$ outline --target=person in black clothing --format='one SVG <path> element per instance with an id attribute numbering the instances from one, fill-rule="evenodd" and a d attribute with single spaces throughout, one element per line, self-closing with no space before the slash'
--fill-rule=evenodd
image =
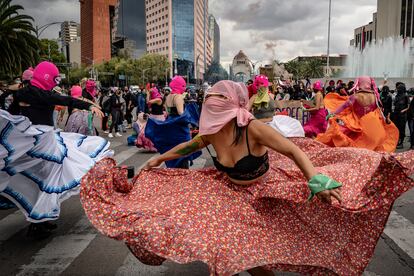
<path id="1" fill-rule="evenodd" d="M 396 149 L 402 149 L 405 136 L 405 131 L 407 120 L 407 112 L 409 108 L 410 101 L 406 91 L 405 83 L 397 82 L 396 85 L 396 89 L 397 91 L 392 103 L 392 108 L 391 119 L 397 127 L 399 131 L 399 141 Z"/>
<path id="2" fill-rule="evenodd" d="M 128 125 L 127 126 L 126 128 L 129 129 L 132 127 L 132 121 L 133 115 L 132 117 L 132 112 L 135 106 L 134 107 L 134 102 L 132 99 L 133 96 L 131 92 L 128 88 L 129 87 L 125 87 L 124 90 L 124 95 L 123 95 L 125 102 L 126 106 L 125 115 L 125 120 L 126 120 Z"/>
<path id="3" fill-rule="evenodd" d="M 115 136 L 119 137 L 123 136 L 119 133 L 119 125 L 121 118 L 122 103 L 121 99 L 122 95 L 121 96 L 122 92 L 119 88 L 110 98 L 111 114 L 111 123 L 108 136 L 109 138 L 113 138 L 112 132 L 115 127 Z"/>
<path id="4" fill-rule="evenodd" d="M 390 94 L 390 90 L 388 86 L 383 86 L 381 93 L 381 100 L 383 107 L 383 113 L 388 123 L 389 121 L 390 123 L 390 115 L 392 111 L 392 97 Z"/>
<path id="5" fill-rule="evenodd" d="M 7 125 L 12 125 L 16 123 L 9 119 L 10 115 L 22 115 L 28 118 L 30 121 L 29 129 L 33 125 L 38 125 L 35 131 L 41 131 L 43 134 L 50 133 L 48 126 L 54 127 L 53 112 L 56 105 L 66 106 L 85 110 L 89 109 L 99 116 L 103 115 L 100 109 L 86 102 L 58 94 L 51 91 L 60 82 L 59 71 L 53 63 L 47 62 L 41 62 L 35 69 L 33 73 L 33 77 L 28 86 L 12 92 L 14 100 L 12 104 L 15 108 L 9 108 L 9 112 L 2 111 L 1 120 L 10 120 Z M 29 228 L 29 235 L 38 238 L 47 237 L 56 226 L 48 222 L 40 222 L 44 220 L 35 217 L 31 217 L 32 221 L 36 221 L 36 223 L 32 223 Z M 30 166 L 27 166 L 27 170 L 36 165 L 39 160 L 45 158 L 46 161 L 56 162 L 56 167 L 50 167 L 46 169 L 56 168 L 64 164 L 62 161 L 56 161 L 56 156 L 52 156 L 50 160 L 45 157 L 39 158 L 39 154 L 45 154 L 28 151 L 28 155 L 32 157 Z M 46 213 L 48 214 L 54 210 L 58 213 L 58 205 L 56 199 L 51 196 L 51 202 L 43 205 L 43 209 L 53 208 Z M 53 193 L 63 195 L 65 191 L 70 189 L 58 186 Z M 61 145 L 65 147 L 66 151 L 63 157 L 67 156 L 69 150 L 63 139 L 59 134 Z M 66 174 L 66 178 L 69 182 L 71 175 L 75 176 L 79 171 L 68 172 Z M 40 195 L 42 204 L 49 199 L 43 195 Z M 43 139 L 39 133 L 36 139 L 40 139 L 33 145 L 35 146 Z M 7 177 L 12 178 L 14 174 L 19 173 L 18 171 L 11 174 L 9 173 Z M 28 190 L 41 188 L 27 186 Z M 36 213 L 37 211 L 27 213 L 27 217 Z M 30 173 L 26 173 L 26 177 L 30 178 Z M 19 195 L 16 201 L 24 196 Z M 43 179 L 36 179 L 42 183 Z M 42 189 L 51 188 L 43 186 Z M 56 171 L 51 171 L 52 176 Z M 71 149 L 71 153 L 77 150 Z M 22 130 L 21 135 L 26 133 Z M 54 180 L 58 182 L 59 177 Z M 52 181 L 50 185 L 56 184 Z M 37 206 L 29 204 L 25 208 L 28 206 Z M 25 179 L 21 179 L 24 184 Z M 72 160 L 66 162 L 75 162 Z M 12 181 L 9 185 L 13 185 Z M 28 199 L 33 201 L 33 198 Z"/>
<path id="6" fill-rule="evenodd" d="M 414 148 L 414 99 L 411 99 L 411 100 L 408 111 L 407 112 L 407 120 L 409 128 L 410 134 L 410 149 L 413 150 Z"/>

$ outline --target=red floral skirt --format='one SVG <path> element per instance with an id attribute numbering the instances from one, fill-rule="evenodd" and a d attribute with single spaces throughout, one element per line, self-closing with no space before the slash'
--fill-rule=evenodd
<path id="1" fill-rule="evenodd" d="M 307 201 L 309 194 L 307 182 L 293 161 L 275 152 L 270 152 L 271 170 L 262 180 L 247 187 L 234 185 L 221 173 L 214 169 L 195 170 L 169 169 L 157 169 L 143 171 L 128 183 L 126 171 L 116 168 L 115 160 L 105 159 L 97 163 L 81 181 L 81 200 L 87 216 L 96 228 L 105 235 L 125 242 L 137 258 L 145 264 L 158 265 L 167 259 L 180 263 L 186 263 L 198 260 L 207 263 L 212 275 L 229 275 L 259 266 L 280 270 L 312 274 L 361 275 L 370 259 L 387 220 L 394 200 L 414 185 L 414 181 L 408 177 L 414 170 L 414 151 L 398 154 L 379 153 L 363 149 L 349 148 L 331 148 L 307 138 L 292 139 L 310 158 L 319 172 L 327 175 L 342 183 L 343 204 L 326 205 L 315 198 L 311 203 Z"/>

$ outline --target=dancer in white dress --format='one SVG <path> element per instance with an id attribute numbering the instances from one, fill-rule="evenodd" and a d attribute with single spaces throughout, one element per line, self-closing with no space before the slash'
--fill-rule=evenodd
<path id="1" fill-rule="evenodd" d="M 62 201 L 79 192 L 80 180 L 95 163 L 104 157 L 112 155 L 107 141 L 99 137 L 88 137 L 80 134 L 59 132 L 54 129 L 52 116 L 55 104 L 80 109 L 89 109 L 101 117 L 101 112 L 97 107 L 86 102 L 69 97 L 59 95 L 50 91 L 59 82 L 59 72 L 54 64 L 47 62 L 42 62 L 35 68 L 30 85 L 13 93 L 14 100 L 13 104 L 19 106 L 19 114 L 13 115 L 6 111 L 0 109 L 0 194 L 16 204 L 32 224 L 29 229 L 29 234 L 35 237 L 44 237 L 49 235 L 51 229 L 56 227 L 47 221 L 58 219 L 60 212 L 60 205 Z"/>

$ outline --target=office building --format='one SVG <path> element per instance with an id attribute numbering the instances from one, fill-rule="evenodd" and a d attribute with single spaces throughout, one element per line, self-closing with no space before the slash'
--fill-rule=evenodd
<path id="1" fill-rule="evenodd" d="M 118 19 L 116 39 L 113 41 L 119 53 L 127 53 L 132 58 L 138 58 L 146 53 L 146 36 L 145 1 L 141 0 L 138 1 L 134 0 L 119 0 L 119 3 L 117 11 Z"/>
<path id="2" fill-rule="evenodd" d="M 117 31 L 117 20 L 118 0 L 80 0 L 81 22 L 81 56 L 82 64 L 91 65 L 89 64 L 100 63 L 111 59 L 111 47 L 112 39 L 115 35 Z"/>
<path id="3" fill-rule="evenodd" d="M 220 29 L 218 24 L 214 16 L 210 14 L 209 19 L 209 35 L 212 40 L 212 61 L 215 62 L 220 63 Z"/>
<path id="4" fill-rule="evenodd" d="M 188 80 L 198 79 L 202 79 L 203 74 L 212 61 L 212 49 L 211 40 L 208 31 L 208 0 L 145 0 L 146 22 L 146 32 L 147 52 L 160 54 L 166 56 L 172 65 L 171 73 L 187 76 Z M 206 53 L 204 58 L 204 36 L 205 42 Z"/>
<path id="5" fill-rule="evenodd" d="M 62 45 L 63 47 L 67 45 L 70 42 L 74 41 L 79 40 L 80 34 L 80 26 L 78 23 L 71 21 L 64 21 L 61 25 L 61 30 L 59 34 L 60 40 L 62 41 Z"/>

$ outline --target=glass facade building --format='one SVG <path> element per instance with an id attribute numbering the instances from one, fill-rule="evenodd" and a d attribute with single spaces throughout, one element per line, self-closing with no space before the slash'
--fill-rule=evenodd
<path id="1" fill-rule="evenodd" d="M 173 49 L 174 55 L 177 54 L 179 59 L 194 62 L 194 0 L 172 0 L 172 27 Z"/>

